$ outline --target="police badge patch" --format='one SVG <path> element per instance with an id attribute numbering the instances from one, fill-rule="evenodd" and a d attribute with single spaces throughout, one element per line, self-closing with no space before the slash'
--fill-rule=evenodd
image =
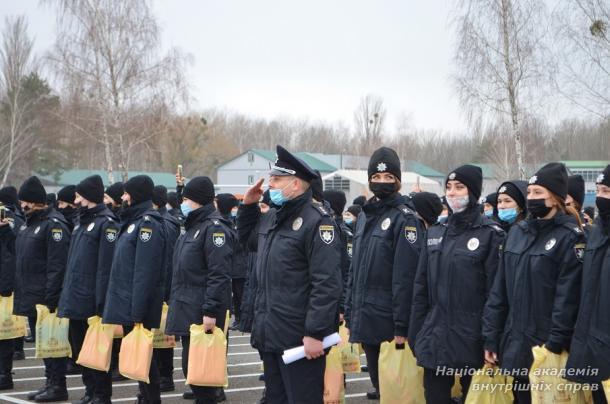
<path id="1" fill-rule="evenodd" d="M 52 229 L 51 232 L 53 241 L 58 242 L 62 241 L 63 235 L 62 229 Z"/>
<path id="2" fill-rule="evenodd" d="M 328 244 L 332 243 L 335 237 L 334 226 L 330 225 L 321 225 L 319 228 L 319 233 L 320 237 L 324 243 Z"/>
<path id="3" fill-rule="evenodd" d="M 417 228 L 415 227 L 409 226 L 405 226 L 405 236 L 407 240 L 408 241 L 412 244 L 417 241 Z"/>
<path id="4" fill-rule="evenodd" d="M 117 230 L 113 229 L 106 229 L 105 234 L 106 240 L 111 243 L 115 241 L 117 237 Z"/>
<path id="5" fill-rule="evenodd" d="M 150 228 L 146 228 L 142 227 L 140 230 L 139 237 L 142 242 L 147 242 L 151 239 L 152 235 L 152 229 Z"/>
<path id="6" fill-rule="evenodd" d="M 577 243 L 576 245 L 575 243 L 574 249 L 576 256 L 578 260 L 582 260 L 584 257 L 585 247 L 586 247 L 585 243 Z"/>
<path id="7" fill-rule="evenodd" d="M 226 238 L 225 233 L 213 233 L 212 237 L 214 245 L 217 247 L 221 247 L 225 244 L 226 240 Z"/>

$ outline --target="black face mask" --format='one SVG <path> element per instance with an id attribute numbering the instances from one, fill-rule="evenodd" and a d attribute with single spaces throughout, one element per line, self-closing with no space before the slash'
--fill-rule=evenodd
<path id="1" fill-rule="evenodd" d="M 123 201 L 122 200 L 121 207 L 125 209 L 129 207 L 130 205 L 131 204 L 127 201 Z"/>
<path id="2" fill-rule="evenodd" d="M 369 187 L 370 189 L 376 197 L 383 200 L 392 195 L 396 192 L 396 183 L 390 183 L 370 182 Z"/>
<path id="3" fill-rule="evenodd" d="M 596 200 L 596 205 L 599 211 L 600 216 L 605 217 L 610 217 L 610 200 L 609 198 L 597 197 Z"/>
<path id="4" fill-rule="evenodd" d="M 67 218 L 72 217 L 75 213 L 76 211 L 77 210 L 71 207 L 66 207 L 68 208 L 57 209 Z"/>
<path id="5" fill-rule="evenodd" d="M 547 216 L 552 209 L 552 208 L 545 206 L 545 199 L 527 199 L 527 207 L 528 211 L 532 214 L 532 216 L 539 219 Z"/>

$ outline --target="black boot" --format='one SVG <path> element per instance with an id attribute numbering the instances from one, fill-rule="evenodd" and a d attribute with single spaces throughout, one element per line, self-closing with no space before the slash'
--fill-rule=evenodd
<path id="1" fill-rule="evenodd" d="M 94 397 L 90 404 L 111 404 L 111 400 L 110 398 L 106 398 Z"/>
<path id="2" fill-rule="evenodd" d="M 32 335 L 24 337 L 24 342 L 31 343 L 35 342 L 35 337 Z"/>
<path id="3" fill-rule="evenodd" d="M 115 382 L 126 380 L 127 380 L 127 378 L 120 374 L 118 368 L 116 368 L 112 370 L 112 381 Z"/>
<path id="4" fill-rule="evenodd" d="M 160 392 L 165 392 L 174 391 L 175 389 L 174 380 L 173 382 L 173 377 L 169 376 L 171 377 L 160 377 L 160 384 L 159 389 L 160 387 Z"/>
<path id="5" fill-rule="evenodd" d="M 367 399 L 372 400 L 378 400 L 380 399 L 380 395 L 378 390 L 372 390 L 374 391 L 367 392 L 366 395 Z"/>
<path id="6" fill-rule="evenodd" d="M 218 403 L 226 401 L 226 396 L 224 390 L 225 389 L 221 387 L 216 389 L 216 393 L 215 400 L 216 398 L 216 403 Z"/>
<path id="7" fill-rule="evenodd" d="M 36 396 L 34 400 L 39 403 L 46 402 L 68 401 L 68 393 L 65 384 L 54 383 L 50 384 L 44 392 Z"/>
<path id="8" fill-rule="evenodd" d="M 189 386 L 189 389 L 184 392 L 182 396 L 184 400 L 194 400 L 195 398 L 193 391 L 192 391 Z"/>
<path id="9" fill-rule="evenodd" d="M 27 399 L 33 401 L 37 395 L 41 394 L 45 392 L 49 384 L 48 380 L 47 380 L 44 386 L 35 391 L 32 392 L 27 395 Z"/>
<path id="10" fill-rule="evenodd" d="M 267 404 L 266 397 L 266 389 L 263 389 L 262 396 L 261 398 L 258 402 L 258 404 Z"/>
<path id="11" fill-rule="evenodd" d="M 14 388 L 14 386 L 11 373 L 6 373 L 4 374 L 0 374 L 0 390 L 9 390 Z"/>
<path id="12" fill-rule="evenodd" d="M 73 359 L 68 359 L 67 363 L 66 374 L 69 375 L 73 375 L 80 374 L 83 372 L 82 371 L 81 367 L 74 362 Z"/>

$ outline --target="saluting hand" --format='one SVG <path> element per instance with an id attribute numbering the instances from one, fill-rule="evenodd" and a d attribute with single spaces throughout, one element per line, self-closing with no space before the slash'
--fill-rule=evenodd
<path id="1" fill-rule="evenodd" d="M 323 342 L 307 336 L 303 338 L 303 340 L 306 358 L 310 360 L 315 359 L 324 355 Z"/>
<path id="2" fill-rule="evenodd" d="M 245 205 L 251 204 L 259 202 L 264 192 L 262 186 L 264 182 L 264 178 L 260 178 L 252 187 L 248 189 L 244 196 L 243 201 Z"/>

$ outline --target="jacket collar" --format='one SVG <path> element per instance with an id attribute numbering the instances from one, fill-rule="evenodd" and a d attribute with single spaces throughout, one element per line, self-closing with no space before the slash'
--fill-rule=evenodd
<path id="1" fill-rule="evenodd" d="M 366 204 L 362 208 L 367 216 L 377 216 L 382 214 L 387 211 L 387 207 L 396 207 L 400 205 L 404 205 L 404 201 L 401 194 L 396 193 L 386 198 L 381 200 L 374 197 L 368 200 Z"/>
<path id="2" fill-rule="evenodd" d="M 121 221 L 125 222 L 125 223 L 136 219 L 142 216 L 146 212 L 152 208 L 152 200 L 147 200 L 149 201 L 144 201 L 132 206 L 125 208 L 121 211 Z"/>
<path id="3" fill-rule="evenodd" d="M 215 207 L 213 203 L 209 203 L 189 213 L 186 218 L 185 225 L 185 229 L 188 230 L 191 228 L 197 223 L 201 222 L 207 218 L 213 213 L 215 212 Z"/>
<path id="4" fill-rule="evenodd" d="M 276 215 L 276 219 L 278 223 L 282 222 L 287 219 L 291 217 L 294 213 L 299 211 L 304 205 L 312 201 L 312 191 L 308 189 L 305 193 L 293 199 L 288 201 L 277 211 Z"/>

